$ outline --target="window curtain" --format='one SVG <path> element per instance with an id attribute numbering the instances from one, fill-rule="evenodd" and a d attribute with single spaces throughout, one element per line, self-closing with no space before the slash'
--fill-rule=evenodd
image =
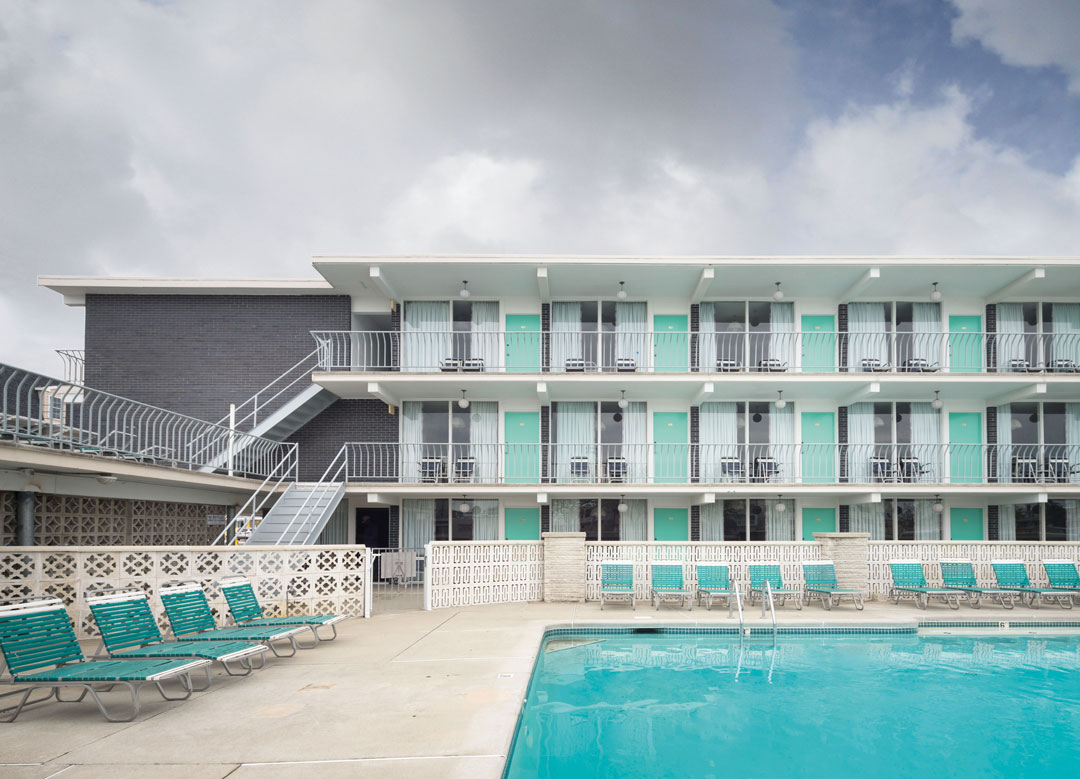
<path id="1" fill-rule="evenodd" d="M 1053 333 L 1051 342 L 1053 354 L 1049 357 L 1054 360 L 1070 360 L 1073 366 L 1080 367 L 1080 304 L 1072 303 L 1062 304 L 1052 303 Z"/>
<path id="2" fill-rule="evenodd" d="M 582 306 L 576 302 L 555 302 L 551 308 L 551 367 L 557 370 L 565 370 L 567 359 L 580 359 L 584 357 L 581 320 Z"/>
<path id="3" fill-rule="evenodd" d="M 941 331 L 941 322 L 940 307 L 938 303 L 913 303 L 912 340 L 908 355 L 898 355 L 902 364 L 904 359 L 911 358 L 925 360 L 929 366 L 941 365 L 941 340 L 938 335 Z"/>
<path id="4" fill-rule="evenodd" d="M 1063 501 L 1066 512 L 1066 540 L 1071 541 L 1076 541 L 1080 540 L 1080 500 L 1069 499 Z"/>
<path id="5" fill-rule="evenodd" d="M 473 515 L 473 541 L 479 541 L 498 540 L 498 500 L 474 500 L 472 509 Z"/>
<path id="6" fill-rule="evenodd" d="M 402 433 L 401 472 L 403 480 L 407 483 L 414 483 L 419 481 L 420 469 L 420 461 L 422 454 L 422 406 L 420 402 L 412 401 L 405 401 L 402 405 Z"/>
<path id="7" fill-rule="evenodd" d="M 716 483 L 724 480 L 725 476 L 730 477 L 730 471 L 725 471 L 721 463 L 721 458 L 739 458 L 737 418 L 737 402 L 709 402 L 700 404 L 699 428 L 701 454 L 700 461 L 701 479 L 707 483 Z"/>
<path id="8" fill-rule="evenodd" d="M 628 507 L 626 512 L 619 516 L 619 541 L 647 541 L 647 501 L 642 499 L 623 500 Z"/>
<path id="9" fill-rule="evenodd" d="M 438 370 L 443 359 L 452 357 L 452 328 L 450 304 L 446 301 L 406 301 L 404 313 L 404 327 L 401 360 L 402 371 L 429 371 Z"/>
<path id="10" fill-rule="evenodd" d="M 890 364 L 886 322 L 886 305 L 882 303 L 849 303 L 848 308 L 848 366 L 851 371 L 861 371 L 864 360 L 877 360 L 881 368 Z"/>
<path id="11" fill-rule="evenodd" d="M 470 353 L 473 358 L 482 358 L 484 362 L 484 370 L 489 371 L 494 370 L 500 367 L 504 352 L 501 334 L 499 329 L 498 302 L 472 302 L 472 333 L 470 337 Z"/>
<path id="12" fill-rule="evenodd" d="M 776 408 L 774 404 L 769 410 L 769 427 L 770 455 L 775 458 L 780 467 L 779 482 L 795 482 L 795 421 L 794 404 L 789 402 L 781 409 Z"/>
<path id="13" fill-rule="evenodd" d="M 700 303 L 699 310 L 698 364 L 700 372 L 712 372 L 716 370 L 716 363 L 718 356 L 718 351 L 714 305 L 710 303 Z"/>
<path id="14" fill-rule="evenodd" d="M 849 532 L 865 532 L 870 534 L 870 540 L 885 540 L 885 507 L 883 502 L 875 504 L 857 504 L 849 506 Z"/>
<path id="15" fill-rule="evenodd" d="M 644 368 L 651 352 L 648 346 L 646 307 L 645 302 L 616 302 L 615 307 L 615 359 L 632 359 L 639 369 Z"/>
<path id="16" fill-rule="evenodd" d="M 477 482 L 490 483 L 498 481 L 498 403 L 491 401 L 473 401 L 470 405 L 470 424 L 471 454 L 475 461 L 475 477 Z"/>
<path id="17" fill-rule="evenodd" d="M 998 481 L 1004 483 L 1012 481 L 1012 459 L 1013 455 L 1012 436 L 1012 416 L 1010 403 L 996 407 L 998 420 L 997 429 L 997 471 Z"/>
<path id="18" fill-rule="evenodd" d="M 941 516 L 933 511 L 933 500 L 914 500 L 914 540 L 941 540 Z"/>
<path id="19" fill-rule="evenodd" d="M 647 411 L 645 402 L 630 402 L 627 408 L 623 413 L 623 436 L 622 455 L 627 461 L 627 479 L 633 483 L 643 483 L 647 480 L 648 461 Z"/>
<path id="20" fill-rule="evenodd" d="M 1024 328 L 1023 309 L 1022 304 L 1014 303 L 998 303 L 996 308 L 997 334 L 995 338 L 998 371 L 1006 371 L 1010 370 L 1011 361 L 1024 359 L 1026 354 Z"/>
<path id="21" fill-rule="evenodd" d="M 777 501 L 766 500 L 766 541 L 794 541 L 794 500 L 781 500 Z M 782 504 L 785 510 L 783 512 L 777 511 L 777 504 Z"/>
<path id="22" fill-rule="evenodd" d="M 1066 428 L 1065 432 L 1066 450 L 1065 458 L 1068 460 L 1070 467 L 1080 465 L 1080 403 L 1066 403 L 1066 409 L 1065 422 Z M 1070 472 L 1069 480 L 1074 481 L 1078 477 Z"/>
<path id="23" fill-rule="evenodd" d="M 563 483 L 571 481 L 571 458 L 585 458 L 589 465 L 589 475 L 594 477 L 593 468 L 597 424 L 595 402 L 559 402 L 555 404 L 556 430 L 556 480 Z"/>
<path id="24" fill-rule="evenodd" d="M 874 416 L 872 403 L 856 403 L 849 406 L 848 423 L 849 436 L 848 453 L 848 465 L 849 481 L 856 483 L 870 483 L 871 475 L 870 459 L 874 453 Z"/>
<path id="25" fill-rule="evenodd" d="M 430 499 L 403 499 L 402 504 L 402 521 L 401 532 L 402 548 L 409 549 L 421 548 L 435 538 L 435 501 Z"/>
<path id="26" fill-rule="evenodd" d="M 701 504 L 700 509 L 700 535 L 701 541 L 724 541 L 723 504 L 722 500 L 711 504 Z"/>
<path id="27" fill-rule="evenodd" d="M 551 505 L 551 532 L 580 532 L 580 505 L 578 500 L 554 499 Z"/>
<path id="28" fill-rule="evenodd" d="M 1015 507 L 1012 503 L 1005 505 L 999 505 L 998 510 L 998 539 L 1002 541 L 1016 541 L 1016 522 Z"/>
<path id="29" fill-rule="evenodd" d="M 911 446 L 912 456 L 918 459 L 920 466 L 933 468 L 933 472 L 926 472 L 924 480 L 939 480 L 943 473 L 940 440 L 940 413 L 934 410 L 930 403 L 926 402 L 911 403 Z"/>
<path id="30" fill-rule="evenodd" d="M 793 303 L 788 302 L 770 303 L 770 321 L 769 358 L 778 359 L 785 365 L 788 370 L 794 370 L 795 364 L 794 307 Z"/>

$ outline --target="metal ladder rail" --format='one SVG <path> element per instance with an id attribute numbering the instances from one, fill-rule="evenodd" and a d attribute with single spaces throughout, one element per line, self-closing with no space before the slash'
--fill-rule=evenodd
<path id="1" fill-rule="evenodd" d="M 764 593 L 762 599 L 762 619 L 765 615 L 766 599 L 772 620 L 772 625 L 773 645 L 775 649 L 777 638 L 777 624 L 773 597 L 769 580 L 766 578 L 764 584 Z"/>
<path id="2" fill-rule="evenodd" d="M 737 606 L 740 629 L 739 632 L 741 639 L 745 631 L 744 615 L 742 606 L 740 590 L 732 580 L 730 585 L 729 600 L 729 618 L 731 618 L 733 613 L 733 600 L 735 608 Z"/>

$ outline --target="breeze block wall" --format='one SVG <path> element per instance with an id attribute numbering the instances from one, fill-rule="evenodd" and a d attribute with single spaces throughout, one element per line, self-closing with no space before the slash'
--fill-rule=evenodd
<path id="1" fill-rule="evenodd" d="M 91 387 L 214 422 L 228 415 L 229 403 L 242 403 L 315 349 L 311 330 L 349 330 L 351 326 L 350 297 L 335 295 L 90 295 L 86 299 L 85 326 L 85 383 Z"/>

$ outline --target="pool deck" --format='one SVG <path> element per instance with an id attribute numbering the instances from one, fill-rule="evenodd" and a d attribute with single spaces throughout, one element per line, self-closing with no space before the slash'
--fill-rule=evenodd
<path id="1" fill-rule="evenodd" d="M 163 702 L 153 689 L 144 690 L 142 715 L 133 723 L 107 723 L 92 703 L 43 705 L 25 711 L 14 724 L 0 724 L 0 775 L 3 779 L 173 777 L 180 779 L 252 779 L 356 777 L 499 777 L 541 637 L 545 627 L 604 623 L 643 626 L 666 624 L 734 625 L 725 608 L 683 610 L 669 604 L 658 611 L 640 602 L 636 611 L 621 605 L 530 603 L 390 613 L 343 623 L 338 640 L 285 659 L 269 659 L 267 667 L 247 678 L 229 678 L 218 672 L 210 689 L 180 703 Z M 799 611 L 790 605 L 777 610 L 781 625 L 912 623 L 919 620 L 982 621 L 1080 621 L 1080 609 L 1071 612 L 1055 606 L 951 610 L 936 602 L 923 612 L 908 603 L 869 603 L 861 613 L 847 603 L 827 613 L 816 603 Z M 746 625 L 769 626 L 757 607 L 746 610 Z M 118 702 L 122 693 L 106 694 L 106 702 Z"/>

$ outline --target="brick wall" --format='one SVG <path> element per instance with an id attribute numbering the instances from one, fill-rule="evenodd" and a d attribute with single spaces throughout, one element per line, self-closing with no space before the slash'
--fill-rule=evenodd
<path id="1" fill-rule="evenodd" d="M 375 442 L 396 443 L 398 439 L 398 416 L 390 414 L 386 403 L 375 399 L 339 399 L 286 440 L 298 444 L 300 472 L 300 479 L 306 481 L 318 480 L 345 442 Z"/>

